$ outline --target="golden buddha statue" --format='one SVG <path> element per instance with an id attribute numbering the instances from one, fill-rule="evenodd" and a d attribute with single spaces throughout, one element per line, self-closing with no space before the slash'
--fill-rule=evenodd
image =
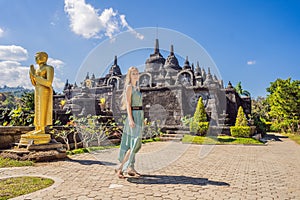
<path id="1" fill-rule="evenodd" d="M 52 125 L 53 98 L 53 93 L 52 84 L 54 76 L 54 67 L 47 65 L 47 61 L 48 57 L 47 53 L 43 52 L 38 52 L 35 56 L 36 63 L 40 66 L 36 70 L 31 64 L 29 73 L 32 85 L 35 87 L 35 96 L 34 100 L 35 106 L 35 113 L 34 122 L 35 130 L 22 135 L 20 142 L 22 144 L 27 144 L 31 143 L 36 144 L 46 144 L 50 142 L 51 138 L 50 134 L 46 134 L 45 129 L 47 125 Z"/>

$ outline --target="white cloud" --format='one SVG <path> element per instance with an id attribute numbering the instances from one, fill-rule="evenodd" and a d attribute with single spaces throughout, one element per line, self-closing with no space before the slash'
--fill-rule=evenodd
<path id="1" fill-rule="evenodd" d="M 54 77 L 53 84 L 52 83 L 53 88 L 57 91 L 62 91 L 65 85 L 65 84 L 60 78 Z"/>
<path id="2" fill-rule="evenodd" d="M 72 31 L 77 34 L 82 36 L 87 39 L 92 38 L 99 38 L 103 36 L 103 34 L 111 38 L 117 33 L 118 33 L 123 29 L 121 28 L 126 28 L 134 33 L 138 39 L 144 38 L 140 34 L 135 31 L 130 27 L 125 19 L 125 15 L 119 15 L 117 11 L 114 11 L 113 8 L 104 9 L 104 11 L 100 14 L 97 12 L 100 11 L 96 9 L 91 5 L 86 3 L 85 0 L 65 0 L 65 4 L 64 11 L 68 14 L 70 21 L 70 26 Z"/>
<path id="3" fill-rule="evenodd" d="M 0 82 L 0 86 L 6 85 L 10 87 L 13 87 L 22 86 L 25 88 L 32 89 L 34 88 L 31 83 L 29 75 L 29 67 L 25 66 L 22 66 L 22 64 L 16 61 L 0 61 L 0 78 L 1 76 Z M 59 78 L 55 75 L 53 82 L 53 88 L 60 91 L 62 90 L 64 86 L 64 82 Z M 54 67 L 58 65 L 53 65 Z"/>
<path id="4" fill-rule="evenodd" d="M 247 60 L 247 65 L 255 65 L 256 63 L 256 61 L 254 60 L 249 60 L 248 62 Z"/>
<path id="5" fill-rule="evenodd" d="M 116 33 L 120 31 L 119 29 L 120 25 L 119 21 L 117 17 L 118 13 L 116 12 L 111 8 L 107 9 L 105 9 L 99 17 L 99 21 L 100 20 L 102 25 L 105 29 L 105 35 L 111 38 L 113 37 L 114 33 Z"/>
<path id="6" fill-rule="evenodd" d="M 84 0 L 65 0 L 65 5 L 64 9 L 67 14 L 69 15 L 70 21 L 70 26 L 73 32 L 86 38 L 98 37 L 97 36 L 99 31 L 105 27 L 102 27 L 101 21 L 99 20 L 97 10 L 94 9 L 91 5 L 87 4 L 86 4 Z"/>
<path id="7" fill-rule="evenodd" d="M 56 11 L 55 11 L 53 15 L 51 17 L 50 25 L 55 26 L 59 23 L 60 19 L 60 15 L 58 10 Z"/>
<path id="8" fill-rule="evenodd" d="M 122 26 L 125 27 L 133 33 L 138 39 L 143 40 L 144 38 L 145 37 L 141 34 L 137 32 L 130 26 L 128 24 L 125 18 L 125 15 L 120 15 L 120 18 Z"/>
<path id="9" fill-rule="evenodd" d="M 50 58 L 49 56 L 47 63 L 49 65 L 53 66 L 55 69 L 60 70 L 65 66 L 65 63 L 63 61 L 56 59 Z"/>
<path id="10" fill-rule="evenodd" d="M 0 86 L 6 85 L 10 87 L 14 87 L 21 86 L 32 89 L 33 87 L 30 80 L 29 75 L 29 66 L 24 66 L 19 62 L 27 60 L 28 56 L 28 53 L 26 49 L 20 46 L 15 45 L 7 46 L 0 45 Z M 47 63 L 55 68 L 55 75 L 53 83 L 54 90 L 62 90 L 64 86 L 63 81 L 59 78 L 62 73 L 62 69 L 66 64 L 62 61 L 57 59 L 49 58 Z"/>
<path id="11" fill-rule="evenodd" d="M 32 89 L 33 87 L 30 81 L 29 74 L 29 67 L 22 66 L 19 62 L 13 61 L 0 61 L 0 77 L 1 77 L 0 81 L 0 85 L 6 85 L 10 87 L 13 87 L 22 86 L 26 88 Z"/>
<path id="12" fill-rule="evenodd" d="M 12 45 L 8 46 L 2 45 L 0 45 L 0 60 L 5 61 L 5 60 L 16 61 L 22 61 L 27 60 L 28 56 L 28 54 L 27 50 L 20 46 Z"/>
<path id="13" fill-rule="evenodd" d="M 0 37 L 3 37 L 4 33 L 4 31 L 0 26 Z"/>

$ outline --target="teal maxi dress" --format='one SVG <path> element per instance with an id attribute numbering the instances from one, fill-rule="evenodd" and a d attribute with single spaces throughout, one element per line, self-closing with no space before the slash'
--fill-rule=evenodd
<path id="1" fill-rule="evenodd" d="M 142 143 L 142 138 L 144 119 L 144 114 L 143 110 L 132 110 L 132 114 L 135 125 L 132 129 L 129 125 L 128 115 L 125 120 L 122 137 L 121 139 L 120 150 L 118 159 L 121 163 L 122 162 L 125 156 L 126 152 L 130 149 L 130 154 L 127 162 L 124 163 L 122 171 L 124 172 L 129 167 L 133 169 L 134 168 L 135 158 L 136 153 L 140 150 Z M 134 107 L 142 107 L 142 93 L 133 87 L 132 86 L 131 106 Z"/>

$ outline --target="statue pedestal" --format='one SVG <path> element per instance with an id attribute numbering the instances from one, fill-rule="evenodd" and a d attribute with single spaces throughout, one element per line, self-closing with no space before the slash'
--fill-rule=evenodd
<path id="1" fill-rule="evenodd" d="M 24 145 L 31 144 L 47 144 L 49 143 L 51 139 L 51 135 L 49 134 L 39 134 L 28 133 L 21 135 L 21 138 L 19 143 Z"/>
<path id="2" fill-rule="evenodd" d="M 0 157 L 7 158 L 9 158 L 17 160 L 30 160 L 38 162 L 46 162 L 55 160 L 66 159 L 67 157 L 66 153 L 66 149 L 64 148 L 62 143 L 59 143 L 54 140 L 51 140 L 50 143 L 44 144 L 24 144 L 16 143 L 14 148 L 6 150 L 1 150 L 0 153 Z"/>

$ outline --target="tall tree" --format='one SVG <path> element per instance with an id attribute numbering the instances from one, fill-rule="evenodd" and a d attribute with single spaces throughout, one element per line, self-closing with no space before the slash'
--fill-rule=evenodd
<path id="1" fill-rule="evenodd" d="M 256 99 L 252 99 L 251 102 L 251 111 L 253 116 L 257 116 L 261 118 L 265 121 L 269 121 L 270 119 L 269 113 L 270 109 L 270 107 L 265 97 L 258 96 Z"/>
<path id="2" fill-rule="evenodd" d="M 269 114 L 273 121 L 275 126 L 281 131 L 291 131 L 293 132 L 297 130 L 300 123 L 300 80 L 295 80 L 293 81 L 289 78 L 285 80 L 281 79 L 277 79 L 275 82 L 271 82 L 270 86 L 267 90 L 267 92 L 271 93 L 267 96 L 267 100 L 270 106 L 270 110 Z"/>
<path id="3" fill-rule="evenodd" d="M 264 134 L 269 130 L 268 127 L 267 123 L 268 125 L 270 122 L 270 117 L 269 115 L 270 107 L 265 97 L 262 97 L 260 96 L 255 99 L 251 99 L 251 117 L 253 121 L 255 126 L 258 133 Z"/>

